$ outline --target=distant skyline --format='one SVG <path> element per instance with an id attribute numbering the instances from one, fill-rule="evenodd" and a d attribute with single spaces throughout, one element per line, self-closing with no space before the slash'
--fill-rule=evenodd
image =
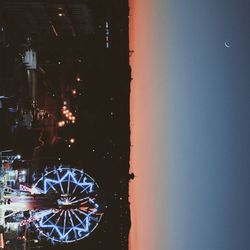
<path id="1" fill-rule="evenodd" d="M 131 165 L 137 178 L 131 183 L 130 196 L 132 207 L 132 228 L 130 236 L 130 250 L 250 250 L 249 224 L 250 220 L 250 156 L 249 152 L 250 144 L 250 29 L 250 2 L 245 0 L 234 1 L 162 0 L 130 0 L 131 13 L 130 20 L 130 40 L 131 48 L 134 52 L 131 57 L 132 74 L 133 80 L 131 84 L 131 118 L 132 142 Z"/>

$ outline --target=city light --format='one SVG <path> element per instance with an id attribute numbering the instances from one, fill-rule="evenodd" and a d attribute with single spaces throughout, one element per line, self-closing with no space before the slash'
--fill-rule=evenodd
<path id="1" fill-rule="evenodd" d="M 110 48 L 109 36 L 110 36 L 109 24 L 106 20 L 105 26 L 106 30 L 105 39 L 106 37 L 106 48 Z"/>
<path id="2" fill-rule="evenodd" d="M 59 127 L 63 127 L 65 125 L 65 121 L 59 121 L 58 124 Z"/>
<path id="3" fill-rule="evenodd" d="M 21 159 L 21 155 L 17 154 L 19 155 L 16 155 L 16 159 L 20 160 Z"/>
<path id="4" fill-rule="evenodd" d="M 73 95 L 76 95 L 77 93 L 76 89 L 73 89 L 72 92 Z"/>
<path id="5" fill-rule="evenodd" d="M 66 120 L 67 121 L 59 122 L 58 125 L 59 127 L 63 127 L 66 123 L 75 123 L 75 119 L 76 119 L 74 115 L 73 116 L 72 112 L 70 112 L 66 105 L 68 103 L 64 102 L 64 106 L 62 106 L 62 110 L 61 111 L 64 116 L 65 116 Z M 75 92 L 72 92 L 76 94 L 76 89 Z"/>
<path id="6" fill-rule="evenodd" d="M 72 138 L 69 140 L 71 144 L 75 143 L 75 139 L 73 138 Z"/>
<path id="7" fill-rule="evenodd" d="M 13 176 L 12 177 L 16 176 L 16 174 L 14 170 L 9 170 L 9 176 Z"/>

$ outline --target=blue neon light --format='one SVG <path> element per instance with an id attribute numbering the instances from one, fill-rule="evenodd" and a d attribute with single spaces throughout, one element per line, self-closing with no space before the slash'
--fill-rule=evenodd
<path id="1" fill-rule="evenodd" d="M 35 221 L 35 224 L 41 234 L 54 242 L 68 243 L 83 239 L 89 235 L 97 226 L 100 221 L 102 216 L 99 212 L 100 207 L 95 198 L 97 196 L 98 186 L 92 178 L 81 170 L 80 170 L 61 166 L 50 171 L 46 170 L 44 174 L 36 183 L 33 189 L 34 193 L 45 194 L 52 192 L 58 194 L 59 197 L 57 203 L 59 208 L 55 209 L 50 209 L 38 212 L 35 217 L 39 218 Z"/>

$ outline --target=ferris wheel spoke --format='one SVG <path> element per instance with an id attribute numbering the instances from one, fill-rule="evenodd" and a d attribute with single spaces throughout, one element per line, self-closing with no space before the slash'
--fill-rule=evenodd
<path id="1" fill-rule="evenodd" d="M 76 190 L 80 185 L 79 184 L 84 175 L 82 172 L 81 175 L 77 183 L 76 185 L 75 183 L 75 188 L 73 189 L 72 194 L 74 194 Z"/>
<path id="2" fill-rule="evenodd" d="M 72 198 L 71 203 L 71 204 L 80 203 L 78 202 L 85 201 L 86 204 L 87 201 L 85 200 L 89 198 L 90 197 L 85 197 L 80 199 L 74 200 Z"/>
<path id="3" fill-rule="evenodd" d="M 66 223 L 66 219 L 67 215 L 66 212 L 68 211 L 64 211 L 64 218 L 63 231 L 63 235 L 65 235 Z"/>
<path id="4" fill-rule="evenodd" d="M 77 220 L 79 221 L 83 228 L 83 231 L 89 231 L 89 224 L 87 219 L 88 217 L 87 215 L 86 218 L 83 220 L 80 219 L 76 213 L 72 210 L 72 212 Z M 84 223 L 85 220 L 86 223 Z"/>
<path id="5" fill-rule="evenodd" d="M 87 189 L 89 189 L 89 185 L 87 185 L 87 186 L 83 188 L 82 186 L 83 189 L 80 193 L 86 192 Z"/>
<path id="6" fill-rule="evenodd" d="M 76 210 L 80 213 L 84 215 L 84 216 L 88 216 L 88 213 L 86 213 L 80 209 L 77 208 Z"/>
<path id="7" fill-rule="evenodd" d="M 54 217 L 57 213 L 53 213 L 49 218 L 46 218 L 46 221 L 43 222 L 43 224 L 47 223 L 48 221 Z"/>
<path id="8" fill-rule="evenodd" d="M 83 189 L 81 192 L 81 193 L 86 192 L 87 192 L 87 189 L 89 189 L 89 192 L 92 192 L 93 190 L 92 191 L 94 183 L 92 182 L 87 182 L 86 180 L 86 176 L 81 184 L 81 186 Z"/>
<path id="9" fill-rule="evenodd" d="M 49 182 L 52 182 L 48 179 L 49 180 L 48 182 L 46 178 L 45 183 L 47 184 L 57 193 L 58 192 L 52 184 Z M 48 192 L 49 188 L 48 189 L 46 188 Z"/>
<path id="10" fill-rule="evenodd" d="M 57 233 L 58 231 L 58 230 L 57 226 L 62 216 L 63 212 L 62 210 L 57 220 L 56 219 L 56 223 L 53 225 L 53 229 L 51 231 L 50 236 L 51 236 L 54 230 L 56 229 Z"/>
<path id="11" fill-rule="evenodd" d="M 74 173 L 74 170 L 72 174 L 72 171 L 69 173 L 71 177 L 74 182 L 74 183 L 78 183 L 78 182 L 73 173 Z"/>
<path id="12" fill-rule="evenodd" d="M 76 228 L 73 221 L 70 211 L 67 210 L 67 211 L 69 215 L 70 221 L 72 225 L 72 227 L 74 234 L 74 235 L 77 240 L 78 236 L 76 230 Z"/>
<path id="13" fill-rule="evenodd" d="M 60 172 L 56 171 L 57 179 L 58 183 L 59 183 L 62 194 L 64 194 L 65 193 L 61 182 L 60 179 L 59 173 Z"/>
<path id="14" fill-rule="evenodd" d="M 74 200 L 75 202 L 76 197 L 71 198 L 73 197 L 69 197 L 69 201 L 72 203 Z"/>
<path id="15" fill-rule="evenodd" d="M 67 192 L 69 195 L 70 185 L 70 173 L 68 176 L 68 183 L 67 188 Z"/>

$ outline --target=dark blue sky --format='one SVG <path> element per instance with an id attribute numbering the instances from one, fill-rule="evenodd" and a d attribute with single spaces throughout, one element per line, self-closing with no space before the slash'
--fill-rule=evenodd
<path id="1" fill-rule="evenodd" d="M 156 132 L 159 144 L 161 148 L 158 153 L 159 157 L 159 188 L 164 195 L 160 196 L 159 221 L 159 249 L 180 250 L 250 250 L 250 1 L 236 0 L 232 1 L 198 0 L 156 0 L 152 12 L 155 18 L 154 29 L 154 34 L 158 39 L 153 43 L 155 57 L 160 65 L 155 72 L 156 78 L 155 87 L 158 91 L 157 100 L 159 115 L 160 129 Z M 224 41 L 230 42 L 231 48 L 225 48 Z M 165 220 L 161 220 L 164 213 Z"/>

